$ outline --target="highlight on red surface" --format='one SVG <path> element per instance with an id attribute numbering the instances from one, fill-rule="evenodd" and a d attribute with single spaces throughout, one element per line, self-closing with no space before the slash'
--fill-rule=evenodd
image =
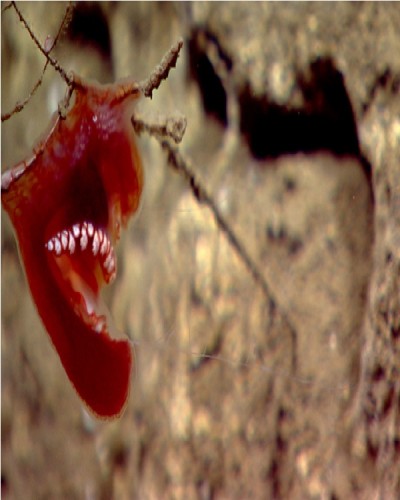
<path id="1" fill-rule="evenodd" d="M 31 292 L 39 313 L 69 378 L 81 398 L 97 416 L 107 418 L 118 416 L 123 411 L 128 397 L 133 359 L 129 340 L 115 337 L 106 307 L 100 297 L 101 288 L 114 279 L 117 267 L 115 248 L 121 229 L 138 208 L 143 182 L 141 161 L 135 144 L 133 128 L 130 121 L 132 103 L 141 93 L 136 83 L 118 83 L 111 85 L 97 85 L 73 76 L 73 103 L 63 116 L 55 114 L 49 133 L 34 150 L 33 156 L 2 174 L 2 203 L 13 224 Z"/>

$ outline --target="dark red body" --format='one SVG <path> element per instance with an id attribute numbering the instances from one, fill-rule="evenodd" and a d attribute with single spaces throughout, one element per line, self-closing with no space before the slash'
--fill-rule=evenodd
<path id="1" fill-rule="evenodd" d="M 121 228 L 138 207 L 142 188 L 142 171 L 140 159 L 135 145 L 129 112 L 131 103 L 139 92 L 127 92 L 127 85 L 100 86 L 84 84 L 81 80 L 74 91 L 75 101 L 63 120 L 57 115 L 50 134 L 40 143 L 31 159 L 16 166 L 2 175 L 2 204 L 10 217 L 17 235 L 20 251 L 33 299 L 68 376 L 80 397 L 95 414 L 102 417 L 119 416 L 125 405 L 129 391 L 131 369 L 133 363 L 131 345 L 127 340 L 112 338 L 109 326 L 100 332 L 80 314 L 88 302 L 85 293 L 94 298 L 95 318 L 103 313 L 99 292 L 105 281 L 99 269 L 99 261 L 88 251 L 77 251 L 72 255 L 66 254 L 59 260 L 47 251 L 46 242 L 52 235 L 78 222 L 88 221 L 106 231 L 112 243 L 116 243 Z M 71 284 L 78 275 L 83 282 L 82 288 L 74 288 Z"/>

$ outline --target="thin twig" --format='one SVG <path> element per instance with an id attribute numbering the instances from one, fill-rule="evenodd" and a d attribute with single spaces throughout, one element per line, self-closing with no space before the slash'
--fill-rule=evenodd
<path id="1" fill-rule="evenodd" d="M 146 131 L 157 139 L 162 149 L 168 153 L 168 163 L 186 179 L 197 201 L 206 205 L 211 211 L 219 228 L 227 238 L 236 253 L 243 262 L 255 281 L 260 287 L 268 303 L 271 322 L 278 309 L 276 300 L 266 280 L 230 225 L 218 208 L 213 198 L 201 182 L 197 179 L 193 169 L 188 160 L 184 159 L 177 147 L 172 145 L 166 137 L 173 138 L 172 134 L 164 133 L 164 128 L 157 125 L 147 124 L 133 116 L 132 123 L 137 133 Z M 181 38 L 167 53 L 148 79 L 139 84 L 144 95 L 151 97 L 153 90 L 157 89 L 163 80 L 167 78 L 171 68 L 175 67 L 183 42 Z M 279 308 L 279 312 L 289 331 L 292 342 L 292 370 L 296 371 L 297 361 L 297 331 L 286 313 Z"/>
<path id="2" fill-rule="evenodd" d="M 239 142 L 240 114 L 238 98 L 234 80 L 227 61 L 221 56 L 220 49 L 215 38 L 208 37 L 205 32 L 200 32 L 198 39 L 199 46 L 206 54 L 213 68 L 223 87 L 226 97 L 226 114 L 227 121 L 221 145 L 213 160 L 214 168 L 215 172 L 222 172 L 218 175 L 223 175 L 227 168 L 232 162 L 237 150 Z"/>
<path id="3" fill-rule="evenodd" d="M 290 333 L 292 344 L 292 368 L 295 372 L 297 364 L 297 336 L 295 328 L 287 314 L 282 308 L 277 306 L 278 303 L 269 285 L 245 247 L 241 242 L 229 223 L 221 213 L 213 198 L 195 174 L 192 166 L 188 160 L 184 158 L 177 147 L 171 144 L 169 140 L 155 135 L 161 147 L 168 154 L 168 163 L 185 178 L 188 183 L 193 194 L 198 202 L 207 206 L 211 211 L 214 217 L 218 227 L 226 237 L 231 246 L 245 265 L 255 282 L 259 285 L 268 304 L 271 322 L 276 312 L 279 312 Z"/>
<path id="4" fill-rule="evenodd" d="M 139 134 L 146 131 L 150 136 L 167 137 L 171 139 L 177 144 L 181 142 L 187 126 L 187 120 L 185 116 L 181 115 L 177 116 L 172 116 L 168 117 L 161 123 L 154 124 L 141 120 L 134 116 L 132 116 L 131 120 L 136 132 Z"/>
<path id="5" fill-rule="evenodd" d="M 211 211 L 219 228 L 227 237 L 230 243 L 239 254 L 254 279 L 260 286 L 269 303 L 270 310 L 275 309 L 275 300 L 264 278 L 258 270 L 256 265 L 220 211 L 213 199 L 199 179 L 195 176 L 193 167 L 188 160 L 184 159 L 178 148 L 174 146 L 167 140 L 161 139 L 159 142 L 163 150 L 167 152 L 168 156 L 168 162 L 187 180 L 194 195 L 198 202 L 207 206 Z"/>
<path id="6" fill-rule="evenodd" d="M 28 103 L 34 95 L 42 83 L 43 81 L 44 75 L 49 64 L 49 60 L 47 59 L 42 71 L 41 75 L 26 98 L 21 102 L 17 102 L 13 110 L 1 115 L 1 121 L 3 122 L 7 120 L 12 116 L 17 113 L 23 110 Z M 73 6 L 72 2 L 70 2 L 66 10 L 58 31 L 51 48 L 48 52 L 48 54 L 54 49 L 62 33 L 70 19 L 71 13 Z M 13 6 L 10 2 L 9 7 Z"/>
<path id="7" fill-rule="evenodd" d="M 2 7 L 1 12 L 3 13 L 7 11 L 12 5 L 11 2 L 10 3 L 5 6 L 6 7 Z"/>
<path id="8" fill-rule="evenodd" d="M 68 86 L 72 86 L 74 82 L 73 78 L 67 74 L 60 64 L 54 59 L 53 59 L 41 44 L 32 30 L 14 1 L 13 0 L 12 4 L 21 22 L 24 26 L 28 32 L 31 38 L 40 51 L 45 57 L 47 60 L 53 67 L 61 76 L 64 80 Z"/>
<path id="9" fill-rule="evenodd" d="M 183 40 L 181 37 L 169 50 L 165 55 L 159 65 L 157 66 L 148 79 L 143 81 L 139 85 L 144 95 L 148 97 L 152 98 L 152 92 L 158 88 L 163 80 L 166 80 L 168 76 L 170 70 L 175 67 L 180 51 L 183 46 Z"/>
<path id="10" fill-rule="evenodd" d="M 1 122 L 7 121 L 9 119 L 15 114 L 18 113 L 23 110 L 25 106 L 26 106 L 42 83 L 44 74 L 48 64 L 48 60 L 44 67 L 40 78 L 39 78 L 34 86 L 26 98 L 21 102 L 17 102 L 14 108 L 9 112 L 5 113 L 1 115 Z"/>

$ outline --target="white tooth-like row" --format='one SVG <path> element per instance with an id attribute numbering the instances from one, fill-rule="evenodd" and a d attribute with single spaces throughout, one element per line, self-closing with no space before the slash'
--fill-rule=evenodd
<path id="1" fill-rule="evenodd" d="M 68 251 L 70 255 L 74 254 L 77 247 L 83 251 L 91 247 L 93 257 L 99 254 L 103 257 L 102 262 L 103 267 L 111 280 L 115 275 L 116 262 L 115 261 L 115 254 L 109 238 L 106 232 L 100 228 L 96 229 L 92 223 L 83 222 L 82 224 L 75 224 L 68 230 L 64 230 L 59 232 L 46 243 L 46 247 L 48 251 L 53 252 L 58 256 L 63 252 Z"/>
<path id="2" fill-rule="evenodd" d="M 107 271 L 110 273 L 112 272 L 114 265 L 113 260 L 114 260 L 113 256 L 114 257 L 112 253 L 110 252 L 106 258 L 104 262 L 104 265 Z"/>
<path id="3" fill-rule="evenodd" d="M 72 254 L 74 253 L 76 244 L 75 243 L 75 239 L 72 233 L 70 231 L 69 234 L 69 240 L 68 249 L 71 255 Z"/>
<path id="4" fill-rule="evenodd" d="M 88 235 L 85 227 L 82 227 L 81 230 L 80 244 L 81 250 L 85 250 L 88 244 Z"/>
<path id="5" fill-rule="evenodd" d="M 93 237 L 94 231 L 94 226 L 90 223 L 88 223 L 87 226 L 87 232 L 89 236 L 89 237 Z"/>
<path id="6" fill-rule="evenodd" d="M 94 255 L 97 255 L 98 251 L 99 253 L 100 244 L 100 240 L 99 233 L 96 231 L 93 236 L 92 245 L 92 251 Z"/>

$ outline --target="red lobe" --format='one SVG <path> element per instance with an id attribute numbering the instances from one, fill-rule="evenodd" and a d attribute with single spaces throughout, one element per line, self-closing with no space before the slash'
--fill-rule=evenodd
<path id="1" fill-rule="evenodd" d="M 39 145 L 31 159 L 20 163 L 2 175 L 2 203 L 13 223 L 31 292 L 39 313 L 70 380 L 81 398 L 94 413 L 101 417 L 113 417 L 119 415 L 125 406 L 129 391 L 131 369 L 133 361 L 129 340 L 114 338 L 109 334 L 114 334 L 107 311 L 100 297 L 101 287 L 114 279 L 116 272 L 116 257 L 114 247 L 119 237 L 120 229 L 138 208 L 143 183 L 141 162 L 135 145 L 130 116 L 131 102 L 140 95 L 136 84 L 118 84 L 107 86 L 88 84 L 75 76 L 74 102 L 64 118 L 56 115 L 49 134 Z"/>

